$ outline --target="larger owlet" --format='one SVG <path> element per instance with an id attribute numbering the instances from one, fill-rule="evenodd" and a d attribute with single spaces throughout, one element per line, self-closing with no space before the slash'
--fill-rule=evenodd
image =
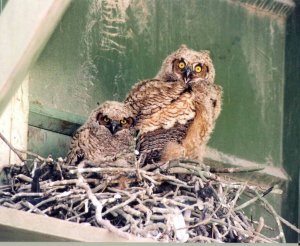
<path id="1" fill-rule="evenodd" d="M 136 84 L 129 93 L 124 102 L 130 107 L 136 119 L 136 127 L 139 131 L 139 136 L 137 146 L 146 163 L 164 161 L 179 158 L 186 158 L 202 160 L 205 146 L 209 139 L 221 110 L 221 101 L 222 91 L 221 87 L 214 84 L 215 74 L 215 70 L 208 51 L 196 51 L 189 49 L 183 45 L 176 51 L 168 56 L 163 63 L 161 70 L 154 79 L 142 81 Z"/>
<path id="2" fill-rule="evenodd" d="M 113 161 L 119 158 L 129 161 L 134 162 L 135 158 L 134 152 L 135 148 L 134 132 L 133 125 L 134 121 L 133 116 L 123 103 L 112 101 L 106 101 L 93 111 L 90 115 L 86 123 L 79 128 L 75 134 L 72 140 L 67 158 L 67 163 L 70 164 L 77 165 L 81 160 L 86 159 L 97 163 L 105 161 Z"/>

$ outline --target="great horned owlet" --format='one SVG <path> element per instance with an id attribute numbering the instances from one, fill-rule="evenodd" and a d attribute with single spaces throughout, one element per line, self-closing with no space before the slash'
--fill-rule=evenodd
<path id="1" fill-rule="evenodd" d="M 133 162 L 135 158 L 134 152 L 135 148 L 134 131 L 133 125 L 134 123 L 134 119 L 132 114 L 123 103 L 112 101 L 106 101 L 93 111 L 84 125 L 79 128 L 72 139 L 69 152 L 67 156 L 67 163 L 70 164 L 76 165 L 84 159 L 97 163 L 105 161 L 114 161 L 119 158 Z"/>
<path id="2" fill-rule="evenodd" d="M 186 158 L 202 160 L 205 146 L 209 139 L 221 110 L 221 104 L 222 88 L 214 84 L 215 74 L 215 70 L 208 51 L 195 51 L 190 49 L 183 45 L 176 51 L 168 56 L 163 63 L 161 69 L 155 78 L 151 80 L 145 80 L 135 84 L 125 99 L 125 104 L 131 109 L 136 119 L 136 127 L 139 131 L 137 147 L 140 154 L 144 156 L 145 163 L 164 161 L 180 158 Z"/>

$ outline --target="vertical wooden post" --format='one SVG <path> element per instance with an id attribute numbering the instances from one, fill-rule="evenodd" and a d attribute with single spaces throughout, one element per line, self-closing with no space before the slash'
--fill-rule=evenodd
<path id="1" fill-rule="evenodd" d="M 0 18 L 0 131 L 15 148 L 26 149 L 27 145 L 28 117 L 29 106 L 28 99 L 28 79 L 26 79 L 20 87 L 20 85 L 26 75 L 27 75 L 31 65 L 35 62 L 70 3 L 72 0 L 21 0 L 10 0 L 1 13 Z M 0 170 L 5 165 L 20 162 L 19 158 L 0 140 Z"/>
<path id="2" fill-rule="evenodd" d="M 20 1 L 16 0 L 9 0 L 0 16 L 0 101 L 0 115 L 18 88 L 26 75 L 31 65 L 35 62 L 46 43 L 72 0 L 24 0 Z"/>

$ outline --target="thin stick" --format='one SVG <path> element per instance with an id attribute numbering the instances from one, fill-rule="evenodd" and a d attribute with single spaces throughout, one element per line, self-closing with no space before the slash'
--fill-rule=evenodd
<path id="1" fill-rule="evenodd" d="M 41 206 L 45 204 L 56 200 L 58 198 L 54 197 L 51 197 L 47 199 L 42 201 L 39 203 L 35 205 L 31 208 L 27 211 L 30 212 L 34 211 Z"/>
<path id="2" fill-rule="evenodd" d="M 257 196 L 251 199 L 246 202 L 235 208 L 234 207 L 234 211 L 237 211 L 243 209 L 248 206 L 254 203 L 262 197 L 263 195 L 258 194 Z"/>
<path id="3" fill-rule="evenodd" d="M 40 161 L 44 161 L 47 159 L 43 157 L 42 157 L 39 155 L 29 151 L 25 150 L 16 149 L 17 151 L 28 155 L 36 158 L 40 160 Z"/>
<path id="4" fill-rule="evenodd" d="M 127 205 L 133 201 L 137 199 L 136 198 L 142 193 L 140 192 L 138 193 L 137 193 L 133 195 L 128 199 L 122 203 L 119 204 L 109 209 L 102 214 L 103 216 L 115 210 L 123 207 Z"/>
<path id="5" fill-rule="evenodd" d="M 42 197 L 46 194 L 42 193 L 35 193 L 21 192 L 22 193 L 18 193 L 12 196 L 11 198 L 13 201 L 21 197 Z"/>
<path id="6" fill-rule="evenodd" d="M 22 180 L 26 182 L 30 182 L 28 183 L 32 182 L 32 178 L 22 174 L 19 174 L 14 177 Z"/>
<path id="7" fill-rule="evenodd" d="M 9 142 L 0 131 L 0 137 L 7 146 L 15 153 L 22 162 L 26 161 L 25 160 L 20 154 L 18 150 L 12 146 Z"/>
<path id="8" fill-rule="evenodd" d="M 282 222 L 291 229 L 298 233 L 299 235 L 300 233 L 300 229 L 297 228 L 297 227 L 286 220 L 279 215 L 277 215 L 281 222 Z"/>
<path id="9" fill-rule="evenodd" d="M 247 167 L 231 168 L 215 168 L 211 167 L 210 170 L 210 172 L 215 173 L 236 173 L 253 172 L 260 171 L 264 169 L 264 167 Z"/>
<path id="10" fill-rule="evenodd" d="M 261 201 L 264 202 L 264 203 L 268 208 L 272 214 L 278 226 L 279 232 L 280 233 L 279 236 L 282 240 L 282 243 L 286 243 L 286 241 L 282 226 L 279 218 L 276 212 L 271 204 L 256 191 L 255 192 L 256 194 Z"/>
<path id="11" fill-rule="evenodd" d="M 256 229 L 254 230 L 258 233 L 260 233 L 264 226 L 264 221 L 263 217 L 260 217 L 259 219 L 259 223 Z M 255 243 L 257 240 L 257 236 L 254 236 L 253 241 L 252 239 L 252 243 Z"/>

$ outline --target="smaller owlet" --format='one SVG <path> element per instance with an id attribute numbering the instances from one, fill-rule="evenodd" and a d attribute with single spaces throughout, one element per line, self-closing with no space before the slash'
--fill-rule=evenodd
<path id="1" fill-rule="evenodd" d="M 123 103 L 112 101 L 106 101 L 93 111 L 84 125 L 83 125 L 78 129 L 73 137 L 67 157 L 67 164 L 72 165 L 77 165 L 83 160 L 88 160 L 97 163 L 113 161 L 120 159 L 132 162 L 135 160 L 134 150 L 135 146 L 135 142 L 134 137 L 135 131 L 133 127 L 134 123 L 134 119 L 133 116 Z"/>

